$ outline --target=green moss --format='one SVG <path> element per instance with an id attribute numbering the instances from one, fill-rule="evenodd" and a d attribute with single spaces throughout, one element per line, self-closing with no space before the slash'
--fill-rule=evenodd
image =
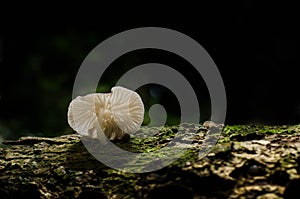
<path id="1" fill-rule="evenodd" d="M 233 125 L 229 126 L 225 126 L 221 137 L 218 143 L 222 143 L 232 141 L 239 141 L 256 139 L 260 139 L 264 137 L 265 135 L 274 134 L 290 134 L 294 133 L 299 129 L 299 125 L 283 125 L 279 126 L 273 125 Z"/>
<path id="2" fill-rule="evenodd" d="M 66 195 L 66 189 L 72 192 L 71 196 L 76 196 L 82 191 L 91 189 L 100 190 L 110 198 L 144 198 L 147 192 L 151 189 L 170 182 L 193 183 L 192 179 L 196 178 L 200 182 L 207 182 L 205 177 L 212 176 L 211 182 L 215 183 L 215 176 L 223 177 L 226 183 L 232 183 L 232 176 L 236 176 L 236 180 L 243 179 L 238 176 L 248 172 L 249 168 L 261 167 L 269 175 L 263 175 L 268 178 L 276 167 L 281 170 L 297 168 L 297 148 L 290 143 L 297 143 L 300 130 L 299 125 L 291 126 L 241 125 L 226 126 L 221 134 L 217 146 L 205 146 L 212 150 L 205 158 L 199 157 L 199 151 L 206 149 L 202 145 L 202 141 L 208 137 L 207 130 L 198 124 L 185 124 L 184 132 L 188 139 L 193 139 L 193 142 L 180 158 L 161 170 L 143 174 L 118 171 L 103 164 L 94 158 L 86 149 L 77 135 L 72 135 L 50 139 L 31 138 L 9 148 L 2 148 L 0 152 L 2 156 L 0 163 L 0 170 L 3 174 L 0 179 L 4 184 L 4 188 L 11 187 L 33 181 L 43 185 L 48 189 L 44 192 L 48 192 L 56 196 Z M 131 161 L 127 164 L 133 169 L 142 169 L 146 167 L 150 159 L 168 159 L 170 154 L 175 151 L 176 147 L 160 150 L 169 144 L 179 130 L 179 126 L 166 126 L 151 128 L 143 127 L 134 135 L 122 140 L 112 141 L 119 147 L 125 150 L 140 153 L 156 152 L 150 157 Z M 258 144 L 257 139 L 263 139 L 273 144 L 267 147 L 263 142 Z M 265 155 L 270 146 L 272 153 Z M 197 132 L 195 136 L 191 137 L 193 131 Z M 230 172 L 234 175 L 228 176 Z M 219 135 L 209 135 L 213 137 Z"/>

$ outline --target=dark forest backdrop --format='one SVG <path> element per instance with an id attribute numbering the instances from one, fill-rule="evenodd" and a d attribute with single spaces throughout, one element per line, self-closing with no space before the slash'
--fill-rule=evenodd
<path id="1" fill-rule="evenodd" d="M 191 37 L 200 43 L 209 53 L 219 68 L 224 81 L 228 99 L 227 123 L 257 123 L 280 124 L 294 124 L 300 122 L 299 61 L 300 52 L 299 48 L 300 40 L 296 31 L 299 21 L 292 5 L 287 7 L 262 5 L 249 0 L 218 7 L 222 12 L 216 10 L 207 14 L 202 14 L 203 8 L 168 14 L 158 16 L 155 12 L 144 13 L 140 11 L 131 17 L 124 18 L 122 14 L 117 19 L 107 20 L 103 17 L 109 16 L 95 14 L 90 18 L 79 18 L 49 19 L 42 21 L 30 19 L 23 21 L 19 19 L 3 24 L 0 32 L 0 136 L 8 138 L 18 137 L 22 135 L 40 135 L 53 136 L 72 132 L 67 123 L 66 118 L 67 108 L 71 99 L 73 83 L 80 65 L 89 52 L 102 41 L 115 34 L 133 28 L 148 26 L 157 26 L 177 30 Z M 210 106 L 206 88 L 201 77 L 195 76 L 190 65 L 177 56 L 170 53 L 157 50 L 141 50 L 124 55 L 114 62 L 103 80 L 100 90 L 107 91 L 122 74 L 126 70 L 139 64 L 151 62 L 158 62 L 166 64 L 179 70 L 186 76 L 197 91 L 203 113 L 201 121 L 208 119 Z M 168 122 L 177 121 L 178 110 L 176 101 L 168 90 L 158 86 L 153 85 L 140 90 L 148 99 L 146 106 L 159 102 L 165 103 L 170 111 Z M 161 98 L 154 98 L 158 92 Z M 155 94 L 146 94 L 152 90 Z"/>

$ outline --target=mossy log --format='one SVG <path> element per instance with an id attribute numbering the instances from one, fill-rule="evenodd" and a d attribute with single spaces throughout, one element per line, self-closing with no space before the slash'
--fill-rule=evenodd
<path id="1" fill-rule="evenodd" d="M 162 169 L 146 173 L 127 173 L 110 168 L 97 160 L 87 151 L 77 134 L 66 135 L 53 138 L 29 137 L 23 137 L 17 140 L 3 142 L 5 147 L 0 148 L 0 198 L 125 198 L 257 198 L 291 198 L 299 195 L 300 188 L 300 126 L 252 126 L 242 125 L 225 127 L 218 142 L 204 158 L 198 158 L 198 152 L 208 130 L 200 125 L 189 124 L 185 126 L 187 132 L 192 129 L 197 131 L 192 147 L 180 158 L 170 165 Z M 143 127 L 139 132 L 144 133 L 148 131 L 158 131 L 155 137 L 142 138 L 130 137 L 113 142 L 120 148 L 137 152 L 153 151 L 166 145 L 175 135 L 178 127 L 148 128 Z"/>

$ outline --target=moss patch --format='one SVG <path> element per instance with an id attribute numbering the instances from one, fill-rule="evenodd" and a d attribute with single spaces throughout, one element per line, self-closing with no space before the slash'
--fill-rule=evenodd
<path id="1" fill-rule="evenodd" d="M 184 139 L 173 143 L 177 147 L 181 147 L 187 142 L 191 142 L 189 147 L 180 158 L 168 166 L 156 171 L 145 173 L 126 173 L 108 167 L 97 160 L 87 151 L 76 134 L 68 135 L 54 138 L 24 137 L 18 140 L 4 142 L 7 148 L 0 148 L 0 194 L 2 198 L 8 197 L 55 198 L 61 197 L 68 198 L 84 197 L 113 198 L 154 198 L 166 194 L 170 197 L 173 193 L 177 195 L 183 194 L 187 196 L 206 198 L 252 198 L 268 196 L 284 197 L 285 189 L 291 190 L 299 178 L 300 150 L 300 130 L 299 125 L 289 126 L 237 125 L 225 127 L 220 137 L 199 124 L 185 124 L 182 130 L 177 126 L 154 128 L 143 127 L 133 136 L 120 140 L 114 141 L 115 145 L 125 150 L 140 153 L 155 152 L 157 157 L 167 158 L 167 152 L 161 155 L 159 150 L 168 145 L 178 132 L 185 133 Z M 205 157 L 199 157 L 199 152 L 207 147 L 211 149 Z M 129 162 L 133 165 L 138 164 L 148 166 L 145 159 L 138 162 Z M 216 145 L 210 147 L 210 141 L 219 138 Z M 208 145 L 203 147 L 204 142 Z"/>

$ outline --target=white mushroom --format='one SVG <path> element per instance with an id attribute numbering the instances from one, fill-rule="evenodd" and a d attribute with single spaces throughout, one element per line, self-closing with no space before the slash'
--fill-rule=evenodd
<path id="1" fill-rule="evenodd" d="M 68 111 L 68 123 L 75 131 L 81 135 L 99 139 L 101 141 L 105 140 L 104 136 L 112 140 L 115 139 L 121 139 L 126 133 L 128 134 L 136 132 L 140 127 L 143 121 L 144 115 L 144 105 L 139 95 L 135 92 L 122 87 L 113 87 L 110 93 L 96 93 L 78 97 L 71 101 Z"/>

